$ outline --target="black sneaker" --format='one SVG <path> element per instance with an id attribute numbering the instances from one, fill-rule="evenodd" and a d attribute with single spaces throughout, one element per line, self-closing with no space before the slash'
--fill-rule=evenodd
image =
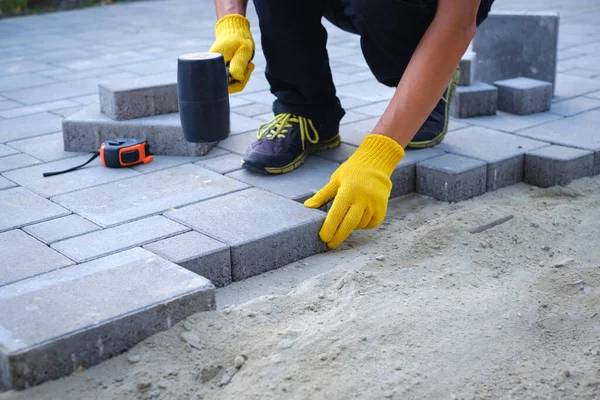
<path id="1" fill-rule="evenodd" d="M 337 128 L 332 132 L 326 132 L 327 127 L 320 127 L 319 132 L 314 126 L 312 120 L 299 116 L 287 113 L 282 113 L 275 116 L 272 120 L 261 125 L 258 130 L 257 136 L 258 140 L 251 144 L 242 161 L 242 165 L 245 169 L 264 174 L 282 174 L 290 172 L 302 165 L 309 154 L 334 148 L 339 146 L 341 141 Z"/>
<path id="2" fill-rule="evenodd" d="M 409 148 L 423 148 L 432 147 L 442 142 L 447 132 L 448 126 L 450 105 L 460 78 L 460 72 L 457 68 L 450 83 L 444 94 L 428 118 L 408 145 Z"/>

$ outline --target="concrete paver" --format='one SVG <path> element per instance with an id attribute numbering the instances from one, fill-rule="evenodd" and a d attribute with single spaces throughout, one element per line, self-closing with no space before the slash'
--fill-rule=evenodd
<path id="1" fill-rule="evenodd" d="M 551 83 L 528 78 L 521 77 L 493 82 L 498 89 L 498 109 L 510 113 L 520 115 L 525 115 L 549 111 L 552 102 L 553 88 Z"/>
<path id="2" fill-rule="evenodd" d="M 32 165 L 41 163 L 41 161 L 26 154 L 19 153 L 16 154 L 0 158 L 0 173 Z"/>
<path id="3" fill-rule="evenodd" d="M 23 187 L 16 187 L 0 191 L 0 228 L 0 232 L 51 219 L 69 214 L 70 212 L 64 208 L 42 197 Z"/>
<path id="4" fill-rule="evenodd" d="M 102 229 L 99 226 L 75 214 L 71 214 L 64 217 L 54 219 L 32 225 L 27 226 L 22 229 L 29 234 L 44 243 L 49 244 L 62 240 Z"/>
<path id="5" fill-rule="evenodd" d="M 9 146 L 40 160 L 45 162 L 49 162 L 84 155 L 84 153 L 78 152 L 67 152 L 64 150 L 63 137 L 62 132 L 44 135 L 26 139 L 10 142 L 8 144 Z"/>
<path id="6" fill-rule="evenodd" d="M 59 100 L 57 101 L 30 106 L 12 108 L 4 111 L 0 111 L 0 117 L 7 118 L 7 119 L 19 117 L 27 115 L 31 115 L 40 113 L 62 109 L 76 106 L 79 105 L 75 102 L 70 100 Z"/>
<path id="7" fill-rule="evenodd" d="M 594 160 L 594 153 L 590 151 L 560 146 L 554 145 L 528 152 L 525 156 L 524 181 L 530 184 L 541 187 L 549 187 L 559 185 L 563 186 L 568 184 L 573 180 L 592 175 Z"/>
<path id="8" fill-rule="evenodd" d="M 240 170 L 242 168 L 241 164 L 242 158 L 239 154 L 233 154 L 229 153 L 224 155 L 197 162 L 196 164 L 221 174 L 227 174 L 236 171 Z"/>
<path id="9" fill-rule="evenodd" d="M 0 120 L 0 142 L 4 143 L 15 140 L 61 131 L 61 118 L 49 113 L 41 113 L 33 115 L 10 119 Z"/>
<path id="10" fill-rule="evenodd" d="M 13 148 L 3 144 L 0 144 L 0 157 L 3 157 L 19 153 L 19 151 L 18 151 Z"/>
<path id="11" fill-rule="evenodd" d="M 17 186 L 17 184 L 1 176 L 0 177 L 0 190 L 1 190 Z"/>
<path id="12" fill-rule="evenodd" d="M 450 110 L 450 115 L 456 118 L 464 118 L 486 116 L 495 114 L 497 109 L 497 88 L 491 85 L 478 81 L 474 81 L 470 86 L 458 86 L 451 103 Z"/>

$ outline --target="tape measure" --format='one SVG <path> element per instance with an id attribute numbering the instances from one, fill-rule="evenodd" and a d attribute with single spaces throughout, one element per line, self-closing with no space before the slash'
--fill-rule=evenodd
<path id="1" fill-rule="evenodd" d="M 76 170 L 88 164 L 98 157 L 100 157 L 101 162 L 105 167 L 116 168 L 128 167 L 139 164 L 147 164 L 153 161 L 153 157 L 150 152 L 149 145 L 145 140 L 127 138 L 109 139 L 101 144 L 100 152 L 94 152 L 93 156 L 84 164 L 61 171 L 43 173 L 44 177 L 52 176 Z"/>

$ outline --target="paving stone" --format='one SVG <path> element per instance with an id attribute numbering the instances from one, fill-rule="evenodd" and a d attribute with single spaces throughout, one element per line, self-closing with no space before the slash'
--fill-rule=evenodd
<path id="1" fill-rule="evenodd" d="M 4 101 L 0 101 L 0 110 L 9 110 L 23 106 L 21 104 L 13 101 L 7 100 L 2 100 Z"/>
<path id="2" fill-rule="evenodd" d="M 236 135 L 233 135 L 222 141 L 217 144 L 217 147 L 240 155 L 243 155 L 252 143 L 257 140 L 256 131 L 252 131 Z"/>
<path id="3" fill-rule="evenodd" d="M 350 96 L 373 102 L 384 100 L 390 101 L 395 92 L 395 88 L 388 87 L 380 83 L 373 79 L 369 79 L 361 82 L 344 85 L 338 87 L 337 92 L 343 96 Z"/>
<path id="4" fill-rule="evenodd" d="M 74 264 L 74 262 L 20 230 L 16 229 L 0 233 L 0 287 L 21 280 Z"/>
<path id="5" fill-rule="evenodd" d="M 19 152 L 13 148 L 3 144 L 0 144 L 0 157 L 4 157 L 10 155 L 16 154 Z"/>
<path id="6" fill-rule="evenodd" d="M 20 74 L 2 77 L 0 77 L 0 91 L 5 92 L 31 87 L 39 86 L 56 82 L 55 80 L 51 79 L 38 75 L 34 73 L 26 73 L 24 74 Z"/>
<path id="7" fill-rule="evenodd" d="M 201 157 L 170 156 L 169 156 L 154 156 L 153 161 L 148 164 L 139 164 L 132 167 L 131 168 L 136 171 L 142 173 L 149 173 L 176 166 L 184 164 L 192 163 L 198 161 Z"/>
<path id="8" fill-rule="evenodd" d="M 237 171 L 242 169 L 241 163 L 242 157 L 237 154 L 232 154 L 230 153 L 225 155 L 197 162 L 198 165 L 216 172 L 220 174 L 227 174 L 232 172 Z"/>
<path id="9" fill-rule="evenodd" d="M 20 154 L 16 154 L 0 158 L 0 172 L 4 172 L 17 169 L 36 164 L 40 164 L 40 160 L 34 158 L 26 154 L 18 153 Z"/>
<path id="10" fill-rule="evenodd" d="M 341 145 L 334 149 L 328 150 L 321 152 L 315 153 L 314 156 L 322 158 L 339 163 L 341 163 L 345 161 L 355 152 L 358 147 L 356 146 L 344 143 L 341 143 Z"/>
<path id="11" fill-rule="evenodd" d="M 498 91 L 496 87 L 475 80 L 470 86 L 458 86 L 450 106 L 450 114 L 456 118 L 465 118 L 492 115 L 496 114 Z"/>
<path id="12" fill-rule="evenodd" d="M 172 326 L 191 314 L 215 309 L 215 287 L 205 279 L 145 250 L 138 248 L 73 267 L 65 268 L 0 288 L 0 361 L 3 366 L 3 378 L 0 382 L 0 390 L 14 389 L 18 390 L 69 375 L 79 367 L 88 368 L 121 353 L 147 338 Z"/>
<path id="13" fill-rule="evenodd" d="M 79 263 L 87 261 L 138 246 L 179 234 L 188 231 L 189 228 L 161 216 L 151 216 L 151 217 L 120 225 L 106 229 L 92 232 L 53 243 L 51 247 L 56 250 Z"/>
<path id="14" fill-rule="evenodd" d="M 597 99 L 600 99 L 600 91 L 598 91 L 596 92 L 591 93 L 587 94 L 586 93 L 586 97 Z"/>
<path id="15" fill-rule="evenodd" d="M 64 217 L 54 219 L 32 225 L 27 226 L 23 228 L 24 231 L 41 241 L 47 244 L 51 244 L 55 242 L 91 232 L 101 229 L 99 226 L 75 214 L 71 214 Z"/>
<path id="16" fill-rule="evenodd" d="M 469 51 L 463 55 L 459 64 L 460 75 L 459 86 L 470 86 L 473 81 L 476 53 Z"/>
<path id="17" fill-rule="evenodd" d="M 557 74 L 555 94 L 557 99 L 562 100 L 588 94 L 600 89 L 600 80 L 581 78 L 563 74 Z"/>
<path id="18" fill-rule="evenodd" d="M 0 117 L 7 118 L 9 119 L 23 116 L 28 115 L 36 114 L 44 112 L 49 111 L 77 106 L 78 104 L 70 100 L 61 100 L 53 102 L 40 104 L 38 105 L 21 107 L 9 109 L 10 110 L 0 111 Z"/>
<path id="19" fill-rule="evenodd" d="M 0 190 L 6 189 L 17 186 L 16 183 L 13 182 L 1 176 L 0 177 Z"/>
<path id="20" fill-rule="evenodd" d="M 461 156 L 481 160 L 487 163 L 487 190 L 491 191 L 523 181 L 524 154 L 529 151 L 548 146 L 548 143 L 535 140 L 531 140 L 517 136 L 480 127 L 470 127 L 453 132 L 449 132 L 443 142 L 436 147 L 437 149 Z"/>
<path id="21" fill-rule="evenodd" d="M 226 177 L 193 164 L 186 164 L 170 168 L 124 180 L 54 197 L 53 200 L 95 223 L 104 227 L 118 224 L 186 205 L 246 188 L 247 185 L 236 180 Z"/>
<path id="22" fill-rule="evenodd" d="M 145 61 L 149 61 L 154 58 L 150 56 L 129 51 L 125 51 L 121 52 L 117 52 L 99 55 L 95 57 L 85 57 L 78 60 L 68 60 L 56 62 L 54 63 L 57 65 L 66 67 L 75 71 L 81 71 L 114 66 L 122 64 Z"/>
<path id="23" fill-rule="evenodd" d="M 0 232 L 62 216 L 69 214 L 69 211 L 58 205 L 22 187 L 16 187 L 7 189 L 0 191 L 0 228 Z"/>
<path id="24" fill-rule="evenodd" d="M 0 76 L 4 76 L 13 75 L 31 72 L 35 72 L 51 68 L 51 65 L 34 61 L 28 60 L 24 60 L 22 61 L 8 62 L 4 63 L 0 63 Z"/>
<path id="25" fill-rule="evenodd" d="M 577 97 L 572 99 L 571 99 L 552 104 L 550 111 L 553 114 L 564 116 L 572 116 L 580 113 L 598 108 L 600 108 L 600 99 L 596 99 L 581 97 Z"/>
<path id="26" fill-rule="evenodd" d="M 562 117 L 549 112 L 526 115 L 522 116 L 506 113 L 501 111 L 497 111 L 496 115 L 473 118 L 462 119 L 461 121 L 471 125 L 486 127 L 495 130 L 514 133 L 531 127 L 562 119 Z"/>
<path id="27" fill-rule="evenodd" d="M 0 120 L 0 142 L 6 142 L 51 133 L 57 132 L 61 130 L 61 118 L 49 113 L 41 113 L 33 115 L 10 119 L 4 120 Z"/>
<path id="28" fill-rule="evenodd" d="M 10 142 L 9 145 L 44 162 L 49 162 L 82 155 L 85 154 L 80 152 L 64 152 L 63 139 L 62 133 L 59 133 L 44 135 L 17 141 Z"/>
<path id="29" fill-rule="evenodd" d="M 376 125 L 380 117 L 363 120 L 343 125 L 340 128 L 340 134 L 342 142 L 345 143 L 356 146 L 360 146 L 365 136 L 373 132 L 371 131 Z"/>
<path id="30" fill-rule="evenodd" d="M 326 246 L 320 239 L 318 234 L 325 219 L 325 213 L 319 210 L 310 209 L 299 203 L 256 188 L 252 188 L 168 212 L 166 216 L 189 226 L 196 230 L 231 246 L 232 278 L 234 282 L 275 269 L 325 250 Z"/>
<path id="31" fill-rule="evenodd" d="M 83 105 L 79 105 L 77 106 L 71 107 L 63 109 L 55 110 L 51 111 L 52 114 L 65 118 L 69 117 L 83 109 L 84 107 Z"/>
<path id="32" fill-rule="evenodd" d="M 405 152 L 405 156 L 395 169 L 391 176 L 392 186 L 390 197 L 390 199 L 412 193 L 416 191 L 416 166 L 419 162 L 445 155 L 445 152 L 432 148 L 427 148 L 425 149 L 413 150 L 407 149 Z"/>
<path id="33" fill-rule="evenodd" d="M 545 82 L 528 78 L 521 77 L 493 82 L 498 90 L 497 98 L 498 109 L 510 113 L 520 115 L 525 115 L 549 111 L 552 102 L 553 92 L 552 84 L 549 82 Z"/>
<path id="34" fill-rule="evenodd" d="M 594 160 L 594 153 L 590 151 L 554 145 L 528 152 L 525 157 L 524 179 L 525 183 L 531 184 L 539 187 L 564 186 L 577 179 L 592 175 Z"/>
<path id="35" fill-rule="evenodd" d="M 517 77 L 526 77 L 540 80 L 555 83 L 557 56 L 559 15 L 555 12 L 529 12 L 491 11 L 487 18 L 478 28 L 472 43 L 472 49 L 476 54 L 474 79 L 483 82 L 491 84 L 495 81 Z"/>
<path id="36" fill-rule="evenodd" d="M 230 247 L 224 243 L 220 242 L 198 232 L 193 231 L 145 245 L 144 248 L 173 262 L 191 271 L 208 279 L 217 287 L 223 287 L 228 285 L 232 282 L 231 271 L 231 262 Z"/>
<path id="37" fill-rule="evenodd" d="M 252 103 L 238 107 L 232 108 L 231 111 L 238 114 L 249 117 L 253 117 L 258 115 L 272 112 L 271 106 L 264 104 L 256 103 Z"/>
<path id="38" fill-rule="evenodd" d="M 485 162 L 451 154 L 447 154 L 442 156 L 434 158 L 418 163 L 416 167 L 417 181 L 417 193 L 439 200 L 449 202 L 456 202 L 465 200 L 485 193 L 486 189 L 486 166 Z"/>
<path id="39" fill-rule="evenodd" d="M 166 73 L 176 73 L 177 69 L 177 62 L 169 59 L 165 59 L 161 58 L 161 59 L 142 62 L 140 63 L 134 63 L 126 65 L 120 65 L 119 68 L 121 70 L 126 71 L 144 76 L 151 75 Z"/>
<path id="40" fill-rule="evenodd" d="M 565 74 L 578 77 L 585 78 L 595 78 L 600 75 L 600 69 L 575 68 L 569 68 L 569 69 L 565 71 L 564 70 Z"/>

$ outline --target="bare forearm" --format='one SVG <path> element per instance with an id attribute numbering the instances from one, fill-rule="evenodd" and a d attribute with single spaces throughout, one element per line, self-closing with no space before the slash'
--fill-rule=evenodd
<path id="1" fill-rule="evenodd" d="M 215 8 L 216 8 L 217 18 L 219 19 L 226 15 L 233 14 L 239 14 L 245 16 L 247 8 L 247 0 L 214 0 Z"/>

